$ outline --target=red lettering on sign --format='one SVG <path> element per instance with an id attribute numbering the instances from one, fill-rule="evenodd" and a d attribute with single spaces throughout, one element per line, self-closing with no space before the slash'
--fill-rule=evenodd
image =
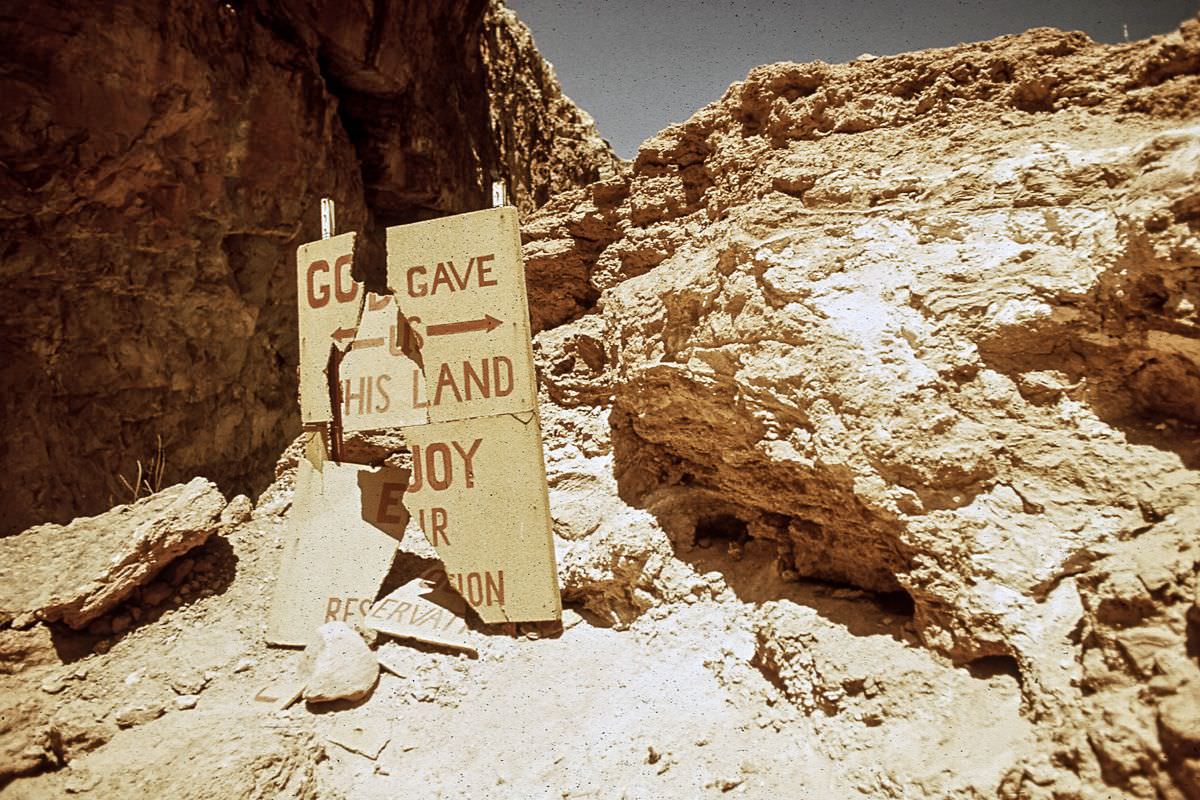
<path id="1" fill-rule="evenodd" d="M 333 621 L 337 619 L 337 613 L 341 605 L 341 600 L 337 597 L 329 597 L 327 603 L 325 622 Z"/>
<path id="2" fill-rule="evenodd" d="M 478 607 L 482 604 L 484 599 L 483 584 L 481 577 L 479 573 L 470 573 L 467 577 L 467 598 L 471 605 Z"/>
<path id="3" fill-rule="evenodd" d="M 440 538 L 443 543 L 449 545 L 450 543 L 445 533 L 448 520 L 448 514 L 445 508 L 435 507 L 429 510 L 428 525 L 425 508 L 419 511 L 419 526 L 426 534 L 432 545 L 437 546 Z"/>
<path id="4" fill-rule="evenodd" d="M 453 465 L 450 448 L 445 443 L 436 443 L 426 447 L 426 479 L 431 489 L 439 491 L 449 488 L 453 479 Z M 441 460 L 441 476 L 438 475 L 438 460 Z"/>
<path id="5" fill-rule="evenodd" d="M 360 599 L 349 597 L 344 598 L 334 597 L 328 597 L 325 615 L 325 622 L 337 620 L 339 611 L 341 612 L 341 620 L 346 621 L 356 613 L 366 618 L 370 610 L 371 602 L 369 598 Z"/>
<path id="6" fill-rule="evenodd" d="M 453 393 L 456 401 L 462 402 L 462 396 L 455 382 L 453 374 L 448 363 L 443 363 L 440 367 L 437 385 L 433 402 L 435 406 L 442 404 L 442 399 L 443 389 L 448 385 Z"/>
<path id="7" fill-rule="evenodd" d="M 432 405 L 439 406 L 450 403 L 510 396 L 514 390 L 514 369 L 512 361 L 506 355 L 480 358 L 478 366 L 469 361 L 461 361 L 461 366 L 453 367 L 448 363 L 441 364 L 438 370 Z M 421 395 L 421 372 L 414 369 L 412 408 L 425 408 L 432 404 Z"/>
<path id="8" fill-rule="evenodd" d="M 422 372 L 418 369 L 414 369 L 413 373 L 412 388 L 413 386 L 412 406 L 414 409 L 427 408 L 429 405 L 427 399 L 422 399 L 424 385 L 422 379 Z"/>
<path id="9" fill-rule="evenodd" d="M 335 279 L 335 297 L 340 304 L 353 301 L 357 297 L 358 286 L 351 275 L 352 255 L 347 254 L 338 258 L 334 265 Z M 343 285 L 343 275 L 346 279 Z"/>
<path id="10" fill-rule="evenodd" d="M 478 374 L 473 365 L 468 361 L 463 363 L 464 371 L 465 393 L 468 400 L 472 399 L 472 384 L 474 383 L 479 391 L 483 399 L 489 397 L 490 391 L 490 375 L 486 368 L 486 360 L 483 367 Z"/>
<path id="11" fill-rule="evenodd" d="M 421 297 L 427 295 L 427 288 L 424 282 L 417 277 L 424 276 L 427 272 L 425 266 L 415 266 L 407 269 L 406 276 L 408 293 L 410 297 Z M 419 284 L 415 281 L 420 280 Z"/>
<path id="12" fill-rule="evenodd" d="M 343 415 L 347 417 L 354 415 L 366 415 L 374 413 L 384 413 L 390 409 L 390 398 L 386 386 L 391 379 L 389 374 L 385 373 L 377 376 L 361 376 L 355 381 L 351 379 L 343 379 L 340 383 L 341 404 L 343 408 Z"/>
<path id="13" fill-rule="evenodd" d="M 355 382 L 350 379 L 341 380 L 343 415 L 347 416 L 351 415 L 352 404 L 357 400 L 357 414 L 362 415 L 370 412 L 371 402 L 371 393 L 372 381 L 364 376 L 357 380 L 357 393 L 353 389 Z"/>
<path id="14" fill-rule="evenodd" d="M 417 626 L 421 626 L 426 625 L 427 621 L 436 616 L 440 622 L 441 609 L 434 605 L 432 608 L 426 608 L 418 618 L 417 613 L 418 609 L 414 609 L 411 622 Z"/>
<path id="15" fill-rule="evenodd" d="M 489 255 L 478 256 L 476 260 L 478 265 L 479 279 L 479 285 L 483 287 L 494 286 L 498 284 L 496 279 L 487 280 L 487 276 L 491 274 L 491 267 L 485 267 L 485 263 L 494 261 L 494 254 L 487 254 Z"/>
<path id="16" fill-rule="evenodd" d="M 377 521 L 387 524 L 401 524 L 405 521 L 399 513 L 393 514 L 391 510 L 394 504 L 400 501 L 405 489 L 403 484 L 391 482 L 384 482 L 381 487 L 380 504 L 376 515 Z"/>
<path id="17" fill-rule="evenodd" d="M 385 384 L 392 378 L 387 374 L 382 374 L 376 377 L 376 389 L 380 396 L 380 399 L 375 408 L 375 413 L 382 413 L 387 411 L 390 406 L 390 398 L 385 388 Z"/>
<path id="18" fill-rule="evenodd" d="M 445 263 L 439 263 L 435 269 L 433 285 L 430 291 L 430 295 L 436 295 L 439 286 L 444 285 L 452 292 L 455 291 L 451 282 L 450 275 Z M 453 265 L 451 261 L 451 268 Z"/>
<path id="19" fill-rule="evenodd" d="M 502 570 L 495 573 L 489 572 L 485 572 L 486 580 L 486 595 L 487 605 L 500 604 L 504 604 L 504 573 Z M 496 579 L 492 578 L 495 574 Z"/>
<path id="20" fill-rule="evenodd" d="M 511 360 L 503 356 L 497 356 L 492 359 L 494 397 L 501 397 L 507 396 L 513 392 L 513 366 Z M 502 388 L 502 376 L 506 380 Z"/>
<path id="21" fill-rule="evenodd" d="M 451 586 L 456 586 L 459 595 L 463 597 L 473 606 L 477 607 L 483 605 L 503 605 L 505 593 L 504 582 L 504 571 L 480 573 L 476 572 L 467 574 L 457 573 L 446 575 Z"/>
<path id="22" fill-rule="evenodd" d="M 421 445 L 411 445 L 410 450 L 412 457 L 412 472 L 407 489 L 407 493 L 414 493 L 418 491 L 422 488 L 423 480 L 423 469 L 421 457 L 422 449 Z"/>
<path id="23" fill-rule="evenodd" d="M 407 489 L 410 494 L 420 491 L 426 483 L 434 491 L 446 490 L 453 483 L 454 461 L 449 445 L 439 442 L 426 445 L 411 445 L 412 461 L 412 473 Z M 482 443 L 482 438 L 478 438 L 467 448 L 455 440 L 450 443 L 458 454 L 462 461 L 465 487 L 470 489 L 475 487 L 473 460 Z"/>
<path id="24" fill-rule="evenodd" d="M 456 441 L 451 442 L 463 459 L 464 463 L 465 477 L 465 484 L 467 488 L 474 488 L 473 458 L 483 440 L 480 438 L 474 441 L 470 449 L 466 451 L 463 450 L 461 445 Z"/>
<path id="25" fill-rule="evenodd" d="M 495 260 L 494 254 L 470 257 L 464 271 L 457 267 L 452 260 L 440 261 L 433 270 L 432 282 L 427 282 L 428 270 L 424 265 L 412 266 L 406 270 L 406 287 L 410 297 L 435 296 L 440 288 L 450 292 L 464 291 L 472 284 L 482 287 L 496 286 L 498 281 L 491 277 L 492 267 L 487 264 Z"/>
<path id="26" fill-rule="evenodd" d="M 308 304 L 312 309 L 322 308 L 330 303 L 331 295 L 328 276 L 331 271 L 329 263 L 324 260 L 315 260 L 308 266 L 306 273 L 306 295 Z M 332 298 L 341 303 L 351 302 L 357 297 L 358 287 L 351 274 L 353 256 L 347 253 L 336 260 L 333 269 L 333 287 Z M 324 280 L 318 280 L 318 273 L 322 273 L 326 276 Z"/>
<path id="27" fill-rule="evenodd" d="M 328 304 L 330 297 L 329 287 L 323 283 L 319 288 L 320 290 L 318 294 L 315 278 L 317 272 L 329 273 L 329 263 L 323 260 L 317 260 L 310 264 L 307 271 L 307 297 L 310 308 L 320 308 Z"/>

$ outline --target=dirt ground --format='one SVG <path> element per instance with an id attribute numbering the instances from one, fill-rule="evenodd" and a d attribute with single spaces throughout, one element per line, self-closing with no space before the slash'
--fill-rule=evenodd
<path id="1" fill-rule="evenodd" d="M 701 573 L 720 573 L 726 586 L 718 595 L 658 606 L 621 631 L 594 615 L 568 608 L 560 636 L 487 636 L 477 659 L 426 646 L 381 641 L 379 651 L 400 676 L 384 670 L 371 697 L 356 704 L 296 705 L 282 712 L 253 699 L 262 687 L 294 671 L 299 651 L 265 647 L 263 617 L 283 539 L 282 517 L 262 512 L 226 538 L 215 538 L 194 553 L 197 563 L 213 565 L 196 595 L 112 638 L 57 634 L 54 644 L 65 663 L 32 667 L 2 678 L 5 692 L 35 690 L 40 706 L 52 706 L 70 761 L 63 769 L 16 780 L 0 790 L 0 797 L 33 799 L 76 794 L 92 797 L 414 797 L 613 798 L 718 796 L 801 797 L 906 796 L 904 786 L 994 785 L 1026 730 L 1016 678 L 1002 672 L 988 676 L 944 664 L 916 644 L 904 611 L 856 590 L 781 580 L 764 543 L 751 542 L 736 559 L 720 543 L 679 553 Z M 863 672 L 891 676 L 872 698 L 860 693 L 849 714 L 805 716 L 787 699 L 785 688 L 756 666 L 755 612 L 767 605 L 827 640 L 820 647 Z M 370 733 L 360 752 L 332 742 L 356 726 Z M 427 545 L 410 529 L 404 550 L 422 554 Z"/>

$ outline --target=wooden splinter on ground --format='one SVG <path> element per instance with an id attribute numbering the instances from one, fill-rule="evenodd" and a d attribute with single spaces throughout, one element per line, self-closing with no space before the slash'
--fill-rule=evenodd
<path id="1" fill-rule="evenodd" d="M 457 593 L 485 623 L 556 621 L 561 617 L 533 366 L 528 311 L 515 208 L 504 207 L 388 229 L 388 295 L 369 294 L 352 276 L 355 234 L 345 234 L 299 247 L 298 257 L 301 362 L 299 391 L 304 424 L 328 428 L 326 437 L 313 435 L 297 476 L 295 508 L 288 524 L 290 540 L 271 611 L 268 640 L 280 644 L 304 644 L 315 627 L 332 618 L 370 622 L 376 595 L 411 515 L 444 563 L 445 586 Z M 412 469 L 372 468 L 335 463 L 342 434 L 399 428 L 412 454 Z"/>

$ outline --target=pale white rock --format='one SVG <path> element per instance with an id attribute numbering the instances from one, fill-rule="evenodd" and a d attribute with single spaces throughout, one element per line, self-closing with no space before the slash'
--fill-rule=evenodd
<path id="1" fill-rule="evenodd" d="M 178 556 L 199 545 L 222 528 L 221 516 L 227 505 L 217 485 L 201 477 L 185 484 L 175 485 L 129 505 L 122 505 L 95 517 L 78 518 L 66 525 L 45 524 L 0 540 L 0 620 L 32 614 L 45 621 L 60 621 L 79 629 L 116 606 Z"/>
<path id="2" fill-rule="evenodd" d="M 303 698 L 314 703 L 343 699 L 358 700 L 369 694 L 378 679 L 379 665 L 375 655 L 356 631 L 344 622 L 334 621 L 323 624 L 317 631 L 317 638 L 305 648 L 297 669 L 297 678 L 305 683 Z"/>

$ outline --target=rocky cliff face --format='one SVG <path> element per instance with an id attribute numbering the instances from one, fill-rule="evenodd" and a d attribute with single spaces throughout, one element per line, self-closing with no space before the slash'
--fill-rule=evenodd
<path id="1" fill-rule="evenodd" d="M 1177 33 L 1126 46 L 1097 46 L 1081 35 L 1040 29 L 975 45 L 834 65 L 782 64 L 758 68 L 715 103 L 643 145 L 629 173 L 556 199 L 526 224 L 526 253 L 549 405 L 550 429 L 570 444 L 550 472 L 563 506 L 577 516 L 587 492 L 618 494 L 642 534 L 616 533 L 609 523 L 563 522 L 565 583 L 599 609 L 623 620 L 692 590 L 664 565 L 718 543 L 736 558 L 753 542 L 771 547 L 781 576 L 833 582 L 912 602 L 914 628 L 925 646 L 955 662 L 1017 674 L 1033 734 L 997 784 L 1004 797 L 1200 797 L 1197 775 L 1196 520 L 1200 502 L 1200 20 Z M 834 713 L 808 642 L 781 639 L 791 623 L 762 607 L 757 659 L 807 711 Z"/>
<path id="2" fill-rule="evenodd" d="M 610 173 L 617 161 L 586 119 L 567 101 L 521 25 L 497 4 L 418 2 L 348 4 L 319 1 L 157 4 L 133 1 L 93 4 L 37 3 L 0 16 L 0 43 L 7 53 L 0 71 L 0 297 L 7 312 L 0 324 L 0 467 L 7 476 L 0 533 L 100 510 L 127 496 L 118 475 L 134 481 L 138 462 L 153 462 L 161 436 L 167 483 L 197 474 L 211 476 L 228 491 L 262 489 L 278 452 L 297 431 L 294 248 L 319 236 L 318 199 L 336 199 L 340 230 L 358 230 L 486 206 L 493 174 L 507 179 L 514 199 L 527 211 L 562 189 Z"/>
<path id="3" fill-rule="evenodd" d="M 489 2 L 482 41 L 491 106 L 491 127 L 502 155 L 496 170 L 521 212 L 529 212 L 541 206 L 561 192 L 615 176 L 623 166 L 606 142 L 598 136 L 592 118 L 563 94 L 552 66 L 539 55 L 529 29 L 498 0 Z"/>

